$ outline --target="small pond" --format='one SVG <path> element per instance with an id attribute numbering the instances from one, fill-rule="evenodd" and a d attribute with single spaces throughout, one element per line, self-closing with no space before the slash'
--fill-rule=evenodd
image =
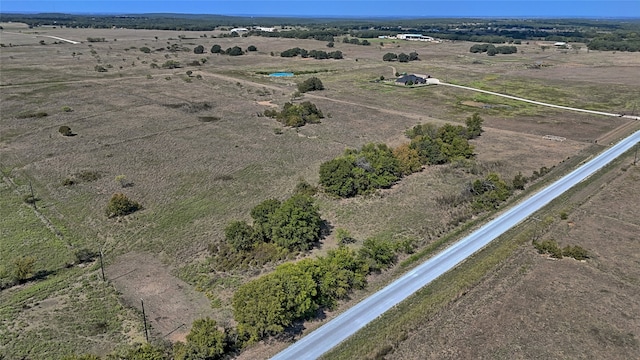
<path id="1" fill-rule="evenodd" d="M 268 75 L 271 77 L 293 77 L 294 75 L 294 73 L 288 72 L 275 72 L 277 73 L 272 73 Z"/>

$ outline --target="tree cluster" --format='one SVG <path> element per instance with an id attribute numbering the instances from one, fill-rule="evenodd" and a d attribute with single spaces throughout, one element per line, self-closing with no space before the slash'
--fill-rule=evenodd
<path id="1" fill-rule="evenodd" d="M 533 245 L 540 254 L 547 254 L 554 258 L 560 259 L 564 256 L 573 258 L 577 260 L 584 260 L 590 257 L 587 250 L 577 245 L 572 246 L 568 245 L 561 249 L 556 241 L 552 239 L 548 239 L 541 242 L 534 240 Z"/>
<path id="2" fill-rule="evenodd" d="M 517 46 L 497 46 L 497 47 L 492 44 L 477 44 L 470 47 L 470 52 L 475 53 L 482 53 L 486 52 L 488 56 L 494 56 L 497 54 L 510 54 L 517 53 Z"/>
<path id="3" fill-rule="evenodd" d="M 267 32 L 256 30 L 249 31 L 247 35 L 249 36 L 254 35 L 266 37 L 294 38 L 299 39 L 313 39 L 321 41 L 332 42 L 334 41 L 334 37 L 339 35 L 343 33 L 342 31 L 335 29 L 322 30 L 297 30 L 281 31 Z"/>
<path id="4" fill-rule="evenodd" d="M 362 40 L 362 41 L 357 38 L 353 37 L 352 38 L 344 37 L 343 36 L 342 42 L 345 43 L 350 44 L 368 46 L 372 44 L 367 40 Z"/>
<path id="5" fill-rule="evenodd" d="M 343 53 L 339 50 L 328 52 L 321 50 L 314 50 L 308 51 L 298 47 L 288 49 L 280 53 L 280 57 L 295 57 L 299 55 L 303 58 L 312 58 L 320 60 L 323 59 L 343 59 Z"/>
<path id="6" fill-rule="evenodd" d="M 402 144 L 393 150 L 384 144 L 366 144 L 359 150 L 347 149 L 343 155 L 324 163 L 320 167 L 320 183 L 326 192 L 341 197 L 351 197 L 362 194 L 366 194 L 379 189 L 388 188 L 405 176 L 421 170 L 424 165 L 432 165 L 443 164 L 456 159 L 469 158 L 473 156 L 473 148 L 467 140 L 477 136 L 482 132 L 482 119 L 478 116 L 472 116 L 467 121 L 469 128 L 458 125 L 445 124 L 442 128 L 432 124 L 418 125 L 407 131 L 406 135 L 412 140 L 408 143 Z"/>
<path id="7" fill-rule="evenodd" d="M 235 56 L 239 56 L 244 54 L 244 51 L 239 46 L 235 46 L 227 48 L 226 50 L 222 50 L 221 46 L 217 44 L 214 44 L 210 50 L 211 53 L 221 54 L 226 55 Z"/>
<path id="8" fill-rule="evenodd" d="M 283 202 L 275 199 L 268 199 L 259 204 L 251 210 L 251 216 L 254 224 L 250 225 L 244 221 L 232 221 L 225 229 L 225 239 L 236 251 L 251 251 L 262 243 L 271 243 L 291 251 L 305 251 L 310 249 L 320 240 L 322 220 L 313 199 L 308 196 L 300 194 L 296 194 Z"/>
<path id="9" fill-rule="evenodd" d="M 601 34 L 589 42 L 587 46 L 589 50 L 614 51 L 624 51 L 635 52 L 640 51 L 640 37 L 637 32 L 633 32 L 629 33 L 621 33 Z"/>
<path id="10" fill-rule="evenodd" d="M 397 54 L 389 52 L 383 55 L 383 61 L 396 61 L 406 63 L 406 62 L 420 60 L 419 57 L 418 53 L 414 52 L 412 52 L 408 55 L 404 53 Z"/>
<path id="11" fill-rule="evenodd" d="M 354 288 L 363 288 L 366 284 L 366 277 L 369 272 L 368 264 L 356 251 L 344 246 L 329 252 L 326 257 L 320 257 L 316 259 L 305 259 L 299 262 L 280 265 L 275 271 L 243 285 L 234 294 L 232 304 L 239 338 L 250 343 L 257 341 L 267 336 L 280 333 L 295 321 L 313 317 L 319 307 L 331 308 Z"/>
<path id="12" fill-rule="evenodd" d="M 286 126 L 295 127 L 301 127 L 308 123 L 319 123 L 320 119 L 324 118 L 322 111 L 317 108 L 316 105 L 308 101 L 306 101 L 299 104 L 294 104 L 289 102 L 285 103 L 282 111 L 278 111 L 273 109 L 269 109 L 265 110 L 264 115 L 273 118 L 277 120 Z"/>

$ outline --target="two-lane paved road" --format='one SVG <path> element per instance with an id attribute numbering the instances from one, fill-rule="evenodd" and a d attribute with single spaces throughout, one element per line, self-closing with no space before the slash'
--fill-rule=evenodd
<path id="1" fill-rule="evenodd" d="M 346 311 L 334 319 L 312 332 L 277 355 L 272 359 L 277 360 L 289 359 L 293 360 L 317 358 L 352 335 L 367 324 L 435 279 L 456 266 L 468 257 L 482 248 L 509 229 L 527 218 L 570 188 L 582 181 L 631 148 L 640 141 L 640 130 L 631 135 L 562 178 L 523 201 L 471 234 L 412 270 L 386 287 Z"/>

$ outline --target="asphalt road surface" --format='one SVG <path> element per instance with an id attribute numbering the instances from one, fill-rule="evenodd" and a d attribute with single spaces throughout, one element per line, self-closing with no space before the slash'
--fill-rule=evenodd
<path id="1" fill-rule="evenodd" d="M 316 359 L 352 335 L 367 324 L 385 312 L 460 263 L 512 227 L 526 219 L 538 210 L 572 187 L 585 179 L 632 147 L 640 141 L 640 130 L 631 135 L 562 178 L 508 210 L 476 231 L 412 270 L 386 287 L 349 309 L 334 319 L 312 332 L 271 359 L 277 360 L 290 359 L 294 360 L 305 359 Z"/>

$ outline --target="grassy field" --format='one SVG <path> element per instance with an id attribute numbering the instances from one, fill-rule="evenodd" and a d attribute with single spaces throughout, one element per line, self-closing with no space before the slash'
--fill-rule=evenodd
<path id="1" fill-rule="evenodd" d="M 2 106 L 0 137 L 0 165 L 5 178 L 0 184 L 0 263 L 7 274 L 16 257 L 34 255 L 41 278 L 0 291 L 3 330 L 0 334 L 0 354 L 53 358 L 79 350 L 102 354 L 143 339 L 137 300 L 144 295 L 150 313 L 171 315 L 150 317 L 153 338 L 162 340 L 169 329 L 204 314 L 231 322 L 230 298 L 235 287 L 274 265 L 224 274 L 210 272 L 207 247 L 223 240 L 225 224 L 234 219 L 248 220 L 250 208 L 268 198 L 286 199 L 301 178 L 317 185 L 319 165 L 345 151 L 373 141 L 396 146 L 406 141 L 405 130 L 421 122 L 461 123 L 475 111 L 485 119 L 485 133 L 473 142 L 477 155 L 477 165 L 430 167 L 403 180 L 392 188 L 367 197 L 339 200 L 321 194 L 316 197 L 322 216 L 334 228 L 348 229 L 360 244 L 366 237 L 412 238 L 424 249 L 457 227 L 455 219 L 469 211 L 437 202 L 442 195 L 459 193 L 466 183 L 493 170 L 508 179 L 520 172 L 527 176 L 537 169 L 570 163 L 589 154 L 594 140 L 626 124 L 628 120 L 565 112 L 438 86 L 411 88 L 372 82 L 382 76 L 393 78 L 392 65 L 399 72 L 426 74 L 449 81 L 548 102 L 611 111 L 632 111 L 640 94 L 638 86 L 619 73 L 632 73 L 640 64 L 631 54 L 541 51 L 536 44 L 522 45 L 519 54 L 491 58 L 468 52 L 470 43 L 444 43 L 374 42 L 370 47 L 335 42 L 335 49 L 345 53 L 343 61 L 285 58 L 270 55 L 293 47 L 326 50 L 325 41 L 265 38 L 210 38 L 215 33 L 189 33 L 188 39 L 179 39 L 185 32 L 112 29 L 4 29 L 1 54 L 0 99 Z M 318 75 L 327 90 L 304 95 L 328 116 L 320 123 L 292 129 L 259 115 L 272 104 L 280 106 L 291 99 L 298 81 Z M 143 210 L 121 219 L 108 219 L 104 210 L 112 194 L 121 192 L 142 204 Z M 255 45 L 259 51 L 237 57 L 165 50 L 172 43 L 191 49 L 197 45 L 230 47 Z M 101 282 L 99 264 L 76 265 L 75 252 L 83 248 L 104 252 L 108 282 Z M 384 52 L 419 52 L 421 60 L 405 64 L 382 62 Z M 319 255 L 338 245 L 332 233 L 309 256 Z M 308 72 L 293 78 L 270 78 L 260 73 L 272 71 Z M 371 279 L 371 290 L 396 275 L 395 270 Z M 464 285 L 477 281 L 496 261 L 483 264 Z M 30 193 L 30 182 L 37 199 L 37 212 L 22 200 Z M 46 34 L 83 42 L 79 44 L 56 43 Z M 160 66 L 169 60 L 179 61 L 182 67 L 168 70 Z M 548 134 L 567 137 L 563 143 L 541 139 Z M 76 136 L 64 137 L 57 130 L 68 125 Z M 166 299 L 174 297 L 184 302 L 168 310 Z M 258 347 L 247 352 L 264 357 L 269 351 Z M 451 288 L 440 295 L 444 301 L 461 288 Z M 189 331 L 186 325 L 174 333 L 173 341 Z M 88 43 L 86 37 L 104 37 L 106 42 Z M 117 178 L 124 175 L 131 186 L 123 187 Z M 528 66 L 542 62 L 546 66 L 533 70 Z M 139 51 L 146 46 L 152 53 Z"/>

